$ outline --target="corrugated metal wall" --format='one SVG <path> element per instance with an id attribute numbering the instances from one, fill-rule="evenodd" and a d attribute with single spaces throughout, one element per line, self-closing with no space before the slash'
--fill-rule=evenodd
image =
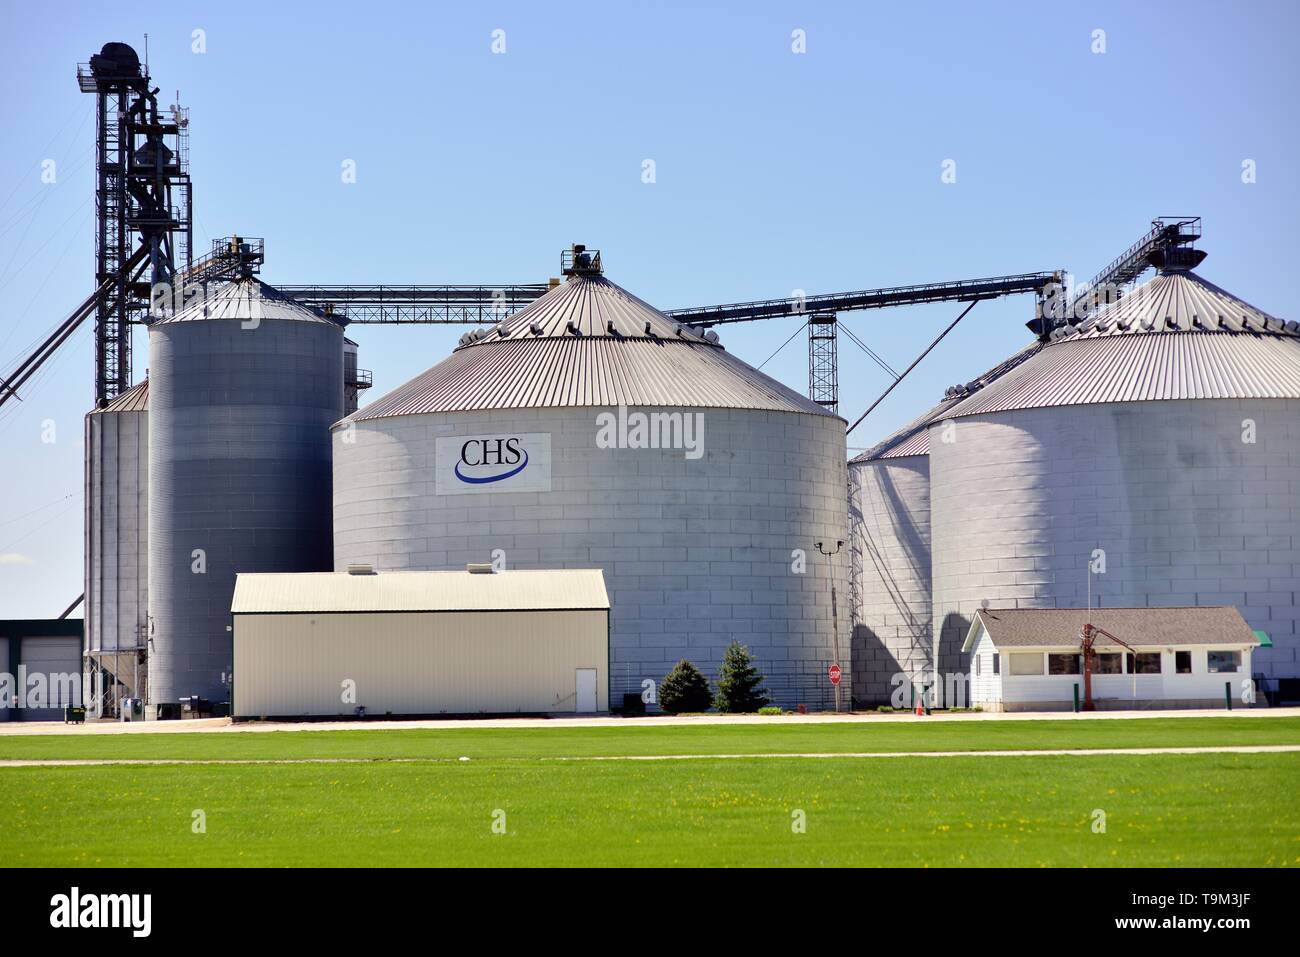
<path id="1" fill-rule="evenodd" d="M 851 675 L 848 544 L 829 563 L 814 544 L 849 539 L 844 420 L 827 416 L 739 409 L 703 409 L 703 456 L 689 461 L 680 449 L 598 449 L 595 440 L 599 408 L 557 408 L 393 417 L 357 423 L 353 434 L 335 434 L 335 560 L 338 570 L 360 561 L 382 570 L 463 568 L 466 562 L 490 562 L 498 549 L 508 568 L 602 568 L 611 603 L 612 694 L 640 693 L 645 680 L 657 682 L 684 656 L 713 678 L 732 639 L 748 645 L 777 705 L 831 708 L 836 700 L 826 671 L 834 659 L 830 565 L 836 577 L 840 666 Z M 438 437 L 506 433 L 550 434 L 552 489 L 544 492 L 499 492 L 475 496 L 439 494 L 434 477 Z"/>
<path id="2" fill-rule="evenodd" d="M 929 456 L 918 455 L 850 464 L 853 574 L 857 583 L 852 652 L 854 698 L 866 705 L 888 703 L 900 672 L 916 683 L 933 667 L 931 632 L 932 621 Z"/>
<path id="3" fill-rule="evenodd" d="M 1254 668 L 1273 678 L 1300 674 L 1297 597 L 1300 577 L 1300 401 L 1242 399 L 1120 403 L 992 413 L 955 419 L 950 442 L 930 435 L 934 623 L 937 661 L 942 671 L 966 670 L 969 660 L 959 652 L 972 616 L 985 598 L 994 606 L 1021 608 L 1083 608 L 1088 601 L 1088 564 L 1095 548 L 1105 550 L 1105 573 L 1091 575 L 1093 607 L 1236 606 L 1251 627 L 1269 632 L 1275 645 L 1254 654 Z"/>
<path id="4" fill-rule="evenodd" d="M 150 328 L 149 603 L 154 625 L 150 645 L 150 702 L 157 704 L 195 693 L 216 702 L 226 699 L 220 676 L 231 665 L 230 606 L 237 571 L 323 571 L 331 569 L 331 458 L 329 426 L 342 417 L 342 329 L 329 322 L 267 319 L 250 328 L 235 319 L 158 323 Z M 195 551 L 201 549 L 204 571 L 197 572 Z"/>
<path id="5" fill-rule="evenodd" d="M 608 711 L 608 612 L 600 611 L 476 612 L 237 615 L 235 626 L 235 712 L 237 716 L 352 715 L 359 705 L 371 715 L 572 712 L 576 710 L 576 668 L 597 669 L 597 711 Z M 348 681 L 355 690 L 355 698 L 344 700 Z"/>
<path id="6" fill-rule="evenodd" d="M 96 412 L 86 416 L 87 487 L 86 492 L 86 642 L 90 652 L 108 652 L 134 648 L 144 640 L 147 610 L 148 502 L 148 410 Z M 134 674 L 121 676 L 129 681 Z"/>

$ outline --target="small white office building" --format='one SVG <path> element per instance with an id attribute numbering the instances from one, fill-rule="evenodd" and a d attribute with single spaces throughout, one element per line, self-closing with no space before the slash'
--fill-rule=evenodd
<path id="1" fill-rule="evenodd" d="M 1092 686 L 1093 699 L 1098 710 L 1225 707 L 1229 695 L 1234 707 L 1249 706 L 1254 700 L 1251 667 L 1251 653 L 1269 638 L 1251 629 L 1234 606 L 1210 607 L 1066 609 L 981 609 L 973 618 L 962 649 L 970 658 L 969 703 L 990 711 L 1049 711 L 1072 710 L 1076 694 L 1083 700 L 1082 628 L 1086 622 L 1115 636 L 1134 649 L 1135 653 L 1103 636 L 1096 638 Z"/>
<path id="2" fill-rule="evenodd" d="M 365 565 L 340 573 L 238 574 L 233 600 L 233 713 L 236 718 L 415 715 L 594 713 L 608 711 L 609 601 L 600 569 L 491 571 L 491 566 L 473 566 L 464 571 L 398 571 L 377 573 Z"/>

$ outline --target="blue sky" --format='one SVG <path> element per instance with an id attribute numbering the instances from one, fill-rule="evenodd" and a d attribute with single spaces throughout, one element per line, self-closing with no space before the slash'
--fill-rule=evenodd
<path id="1" fill-rule="evenodd" d="M 154 82 L 191 108 L 197 247 L 232 232 L 266 237 L 268 282 L 539 282 L 557 273 L 559 252 L 572 241 L 603 248 L 608 276 L 661 308 L 1063 268 L 1087 278 L 1141 234 L 1156 214 L 1204 216 L 1205 276 L 1272 313 L 1296 319 L 1292 293 L 1300 204 L 1297 175 L 1300 3 L 1006 3 L 481 4 L 291 3 L 197 8 L 125 2 L 15 6 L 0 42 L 0 375 L 91 289 L 93 98 L 76 89 L 75 66 L 112 39 L 148 47 Z M 56 616 L 82 589 L 82 419 L 93 397 L 89 322 L 20 403 L 0 411 L 0 618 Z M 868 445 L 933 404 L 949 384 L 970 379 L 1026 343 L 1032 300 L 1023 297 L 980 305 L 853 435 L 849 445 Z M 380 395 L 443 358 L 463 329 L 362 327 L 352 330 Z M 896 368 L 904 367 L 959 309 L 938 305 L 848 315 L 844 322 Z M 841 413 L 853 419 L 889 384 L 883 372 L 841 337 Z M 723 343 L 749 362 L 763 362 L 799 325 L 793 319 L 724 328 Z M 800 335 L 764 371 L 806 390 L 806 345 Z M 807 53 L 791 52 L 792 30 L 805 30 Z M 137 336 L 137 380 L 147 365 L 144 336 Z M 43 160 L 56 161 L 56 183 L 41 183 Z M 492 54 L 492 31 L 505 30 L 506 53 Z M 342 183 L 343 161 L 356 161 L 357 183 Z M 956 161 L 956 183 L 941 182 L 941 163 Z M 656 183 L 642 183 L 643 160 L 655 161 Z M 1242 183 L 1243 161 L 1255 161 L 1256 183 Z M 204 31 L 207 52 L 193 53 L 195 29 Z M 1093 53 L 1094 31 L 1105 30 L 1105 53 Z"/>

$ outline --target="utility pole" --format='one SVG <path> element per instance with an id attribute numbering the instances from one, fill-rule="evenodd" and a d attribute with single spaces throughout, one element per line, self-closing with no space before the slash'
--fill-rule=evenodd
<path id="1" fill-rule="evenodd" d="M 840 652 L 838 633 L 838 621 L 837 596 L 834 572 L 833 558 L 841 549 L 845 542 L 837 540 L 833 551 L 825 549 L 825 543 L 820 541 L 815 543 L 818 552 L 827 556 L 831 587 L 831 601 L 833 636 L 833 651 L 835 658 L 834 667 L 839 668 Z M 835 697 L 835 710 L 838 714 L 841 709 L 839 682 L 835 681 L 833 685 Z"/>

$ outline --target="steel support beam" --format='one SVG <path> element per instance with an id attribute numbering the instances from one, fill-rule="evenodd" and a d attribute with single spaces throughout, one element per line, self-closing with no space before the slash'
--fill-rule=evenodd
<path id="1" fill-rule="evenodd" d="M 811 316 L 808 323 L 809 393 L 810 399 L 833 413 L 838 413 L 837 316 L 832 313 Z"/>
<path id="2" fill-rule="evenodd" d="M 336 314 L 345 315 L 351 324 L 464 324 L 494 325 L 538 298 L 551 288 L 547 283 L 501 285 L 379 285 L 361 286 L 339 285 L 278 285 L 278 290 L 307 305 L 324 309 L 328 307 Z"/>
<path id="3" fill-rule="evenodd" d="M 678 320 L 701 327 L 730 323 L 807 314 L 829 313 L 948 301 L 977 301 L 1024 293 L 1040 294 L 1053 283 L 1060 283 L 1064 273 L 1058 271 L 1023 274 L 941 283 L 888 287 L 850 292 L 667 310 L 667 314 Z"/>

